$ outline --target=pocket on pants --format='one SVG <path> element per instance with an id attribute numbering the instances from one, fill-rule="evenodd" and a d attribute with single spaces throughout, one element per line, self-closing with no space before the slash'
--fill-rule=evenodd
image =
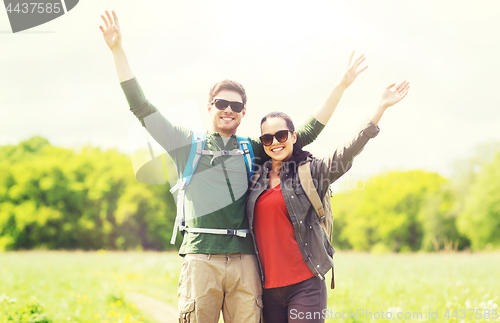
<path id="1" fill-rule="evenodd" d="M 178 305 L 179 315 L 179 323 L 196 323 L 195 310 L 195 300 L 180 298 L 179 301 Z"/>
<path id="2" fill-rule="evenodd" d="M 260 320 L 256 322 L 258 323 L 262 323 L 264 322 L 263 313 L 263 305 L 262 296 L 260 295 L 255 299 L 256 307 L 256 311 L 257 311 L 261 314 L 256 317 L 260 318 Z"/>

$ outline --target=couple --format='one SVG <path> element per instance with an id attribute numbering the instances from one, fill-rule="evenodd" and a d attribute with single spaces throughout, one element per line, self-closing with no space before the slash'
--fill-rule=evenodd
<path id="1" fill-rule="evenodd" d="M 239 149 L 236 131 L 246 112 L 246 93 L 241 84 L 228 80 L 217 82 L 209 92 L 207 110 L 212 122 L 211 129 L 207 132 L 203 152 L 181 204 L 185 215 L 184 235 L 179 254 L 184 257 L 178 287 L 179 305 L 179 322 L 217 322 L 222 309 L 224 322 L 271 322 L 325 322 L 320 318 L 313 320 L 300 320 L 301 314 L 292 317 L 291 313 L 319 313 L 326 308 L 327 297 L 324 276 L 332 265 L 332 252 L 315 212 L 300 186 L 296 166 L 302 162 L 311 161 L 311 176 L 318 183 L 317 192 L 322 197 L 326 194 L 329 184 L 339 178 L 349 167 L 338 167 L 338 162 L 350 166 L 353 158 L 361 151 L 369 139 L 374 137 L 379 133 L 378 123 L 385 110 L 405 97 L 409 88 L 407 81 L 396 86 L 392 84 L 385 89 L 380 102 L 375 111 L 353 140 L 324 158 L 316 158 L 301 149 L 319 135 L 333 113 L 344 91 L 366 67 L 362 68 L 363 56 L 353 60 L 353 52 L 340 82 L 334 88 L 323 105 L 312 115 L 302 127 L 295 129 L 292 121 L 286 114 L 278 112 L 268 114 L 261 121 L 261 138 L 247 140 L 251 145 L 260 176 L 254 187 L 249 190 L 249 178 L 244 155 L 230 153 Z M 112 52 L 120 83 L 132 111 L 150 133 L 167 151 L 176 165 L 179 176 L 184 171 L 192 145 L 194 133 L 188 129 L 171 124 L 145 97 L 129 66 L 121 41 L 122 36 L 116 13 L 101 15 L 105 25 L 100 27 L 106 43 Z"/>

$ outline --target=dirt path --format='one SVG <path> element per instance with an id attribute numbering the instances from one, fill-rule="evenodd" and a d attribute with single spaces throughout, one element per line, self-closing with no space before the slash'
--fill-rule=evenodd
<path id="1" fill-rule="evenodd" d="M 149 314 L 157 323 L 167 323 L 178 322 L 177 309 L 157 299 L 138 293 L 133 292 L 125 293 L 125 298 L 136 305 L 138 309 L 144 312 Z"/>

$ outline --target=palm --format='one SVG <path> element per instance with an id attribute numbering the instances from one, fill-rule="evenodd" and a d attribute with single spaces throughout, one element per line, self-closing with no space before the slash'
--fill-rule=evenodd
<path id="1" fill-rule="evenodd" d="M 106 13 L 107 18 L 102 14 L 101 17 L 105 23 L 105 27 L 99 26 L 103 34 L 104 39 L 109 48 L 112 50 L 121 46 L 121 32 L 119 26 L 118 19 L 116 13 L 112 10 L 113 18 L 107 10 Z"/>
<path id="2" fill-rule="evenodd" d="M 353 61 L 354 54 L 353 50 L 349 59 L 348 63 L 341 80 L 341 84 L 342 84 L 346 87 L 350 86 L 354 81 L 360 73 L 361 73 L 369 67 L 367 66 L 366 66 L 360 69 L 359 68 L 362 62 L 365 60 L 364 55 L 359 56 L 358 58 Z"/>
<path id="3" fill-rule="evenodd" d="M 382 100 L 385 104 L 388 107 L 393 105 L 397 103 L 403 99 L 407 94 L 409 89 L 409 82 L 405 81 L 403 81 L 403 82 L 396 86 L 395 87 L 395 83 L 388 86 L 382 95 Z"/>

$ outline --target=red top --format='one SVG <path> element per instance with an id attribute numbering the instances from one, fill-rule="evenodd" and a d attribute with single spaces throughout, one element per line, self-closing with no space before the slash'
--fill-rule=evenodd
<path id="1" fill-rule="evenodd" d="M 264 288 L 272 288 L 281 287 L 298 283 L 314 276 L 314 275 L 306 264 L 303 258 L 295 238 L 294 228 L 287 210 L 285 202 L 281 192 L 280 184 L 260 195 L 255 205 L 254 227 L 257 245 L 262 266 L 265 276 L 265 283 Z"/>

